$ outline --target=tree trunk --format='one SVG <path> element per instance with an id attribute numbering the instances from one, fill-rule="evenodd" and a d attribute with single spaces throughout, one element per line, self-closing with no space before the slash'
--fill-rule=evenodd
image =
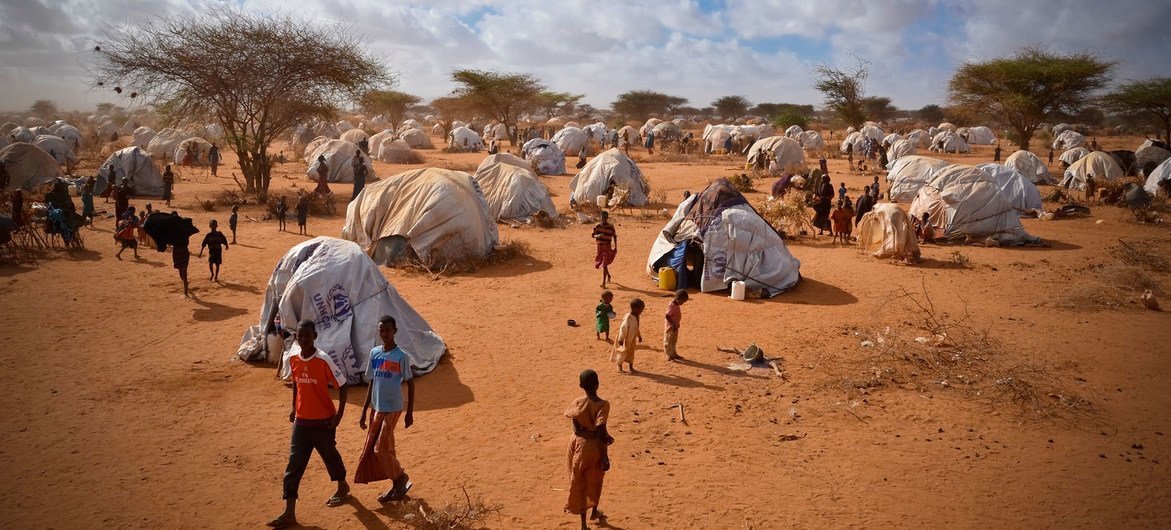
<path id="1" fill-rule="evenodd" d="M 1028 151 L 1031 139 L 1034 131 L 1026 127 L 1021 128 L 1017 128 L 1017 133 L 1019 138 L 1018 149 Z"/>

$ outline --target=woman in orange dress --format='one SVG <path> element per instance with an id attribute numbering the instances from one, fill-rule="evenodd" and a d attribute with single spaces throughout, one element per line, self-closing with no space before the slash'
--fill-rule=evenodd
<path id="1" fill-rule="evenodd" d="M 605 516 L 598 508 L 605 473 L 610 469 L 607 448 L 613 441 L 606 429 L 610 407 L 610 403 L 597 395 L 599 384 L 598 374 L 593 370 L 585 370 L 579 375 L 580 386 L 586 394 L 576 399 L 566 411 L 564 415 L 572 420 L 574 431 L 568 447 L 568 465 L 571 481 L 569 496 L 565 508 L 567 512 L 581 516 L 581 529 L 587 529 L 586 511 L 591 509 L 590 520 L 604 520 Z"/>

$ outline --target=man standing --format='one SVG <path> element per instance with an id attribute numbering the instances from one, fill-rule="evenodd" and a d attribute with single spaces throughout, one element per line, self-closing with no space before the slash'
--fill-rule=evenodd
<path id="1" fill-rule="evenodd" d="M 114 186 L 111 193 L 115 201 L 115 227 L 123 221 L 123 217 L 129 206 L 129 201 L 133 192 L 133 190 L 129 183 L 129 178 L 123 177 L 121 185 Z"/>
<path id="2" fill-rule="evenodd" d="M 328 355 L 316 348 L 314 341 L 317 336 L 314 321 L 304 320 L 297 325 L 296 343 L 300 351 L 289 358 L 289 369 L 293 385 L 292 408 L 288 417 L 293 426 L 290 447 L 290 454 L 283 482 L 283 497 L 286 502 L 285 511 L 266 524 L 273 528 L 283 528 L 297 524 L 295 512 L 300 482 L 313 451 L 317 451 L 325 464 L 331 479 L 339 484 L 336 491 L 325 505 L 336 508 L 350 498 L 350 488 L 345 479 L 345 466 L 336 446 L 336 428 L 342 419 L 346 403 L 347 388 L 343 383 L 345 376 Z M 336 410 L 328 389 L 332 386 L 338 389 L 338 403 Z"/>
<path id="3" fill-rule="evenodd" d="M 163 187 L 163 191 L 162 198 L 165 202 L 166 206 L 171 206 L 171 201 L 173 192 L 174 178 L 174 174 L 170 165 L 166 165 L 162 175 Z"/>
<path id="4" fill-rule="evenodd" d="M 216 176 L 218 166 L 221 160 L 220 151 L 217 145 L 214 142 L 209 149 L 208 154 L 208 161 L 211 171 L 211 176 Z"/>
<path id="5" fill-rule="evenodd" d="M 1001 156 L 1002 152 L 1001 148 L 999 144 L 998 143 L 996 147 L 994 150 L 994 162 L 998 164 L 1001 160 Z"/>
<path id="6" fill-rule="evenodd" d="M 383 344 L 372 349 L 366 375 L 370 383 L 359 424 L 363 430 L 367 430 L 367 412 L 373 404 L 373 412 L 370 416 L 368 436 L 355 475 L 355 483 L 361 484 L 390 479 L 393 485 L 377 499 L 381 502 L 401 500 L 412 486 L 409 477 L 397 458 L 394 430 L 398 421 L 404 410 L 402 384 L 407 384 L 407 397 L 405 407 L 404 430 L 413 424 L 414 385 L 409 356 L 394 342 L 397 329 L 396 320 L 387 314 L 379 318 L 378 333 Z"/>
<path id="7" fill-rule="evenodd" d="M 353 201 L 363 189 L 365 184 L 367 173 L 367 169 L 361 151 L 357 152 L 352 160 L 353 180 L 353 193 L 351 199 Z"/>

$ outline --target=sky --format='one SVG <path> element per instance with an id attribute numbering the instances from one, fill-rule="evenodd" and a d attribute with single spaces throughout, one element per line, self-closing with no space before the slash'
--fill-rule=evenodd
<path id="1" fill-rule="evenodd" d="M 1024 46 L 1039 45 L 1061 53 L 1091 51 L 1120 62 L 1114 73 L 1118 82 L 1171 74 L 1171 32 L 1166 31 L 1171 5 L 1167 0 L 814 0 L 434 0 L 427 2 L 383 0 L 0 0 L 0 111 L 24 111 L 37 99 L 54 99 L 63 110 L 90 110 L 99 103 L 142 104 L 95 87 L 86 70 L 104 30 L 112 26 L 132 25 L 147 18 L 232 6 L 261 13 L 290 13 L 313 20 L 335 20 L 363 38 L 372 54 L 384 59 L 398 76 L 398 88 L 429 100 L 451 92 L 450 71 L 460 67 L 532 73 L 553 90 L 585 94 L 584 103 L 606 109 L 618 94 L 631 90 L 652 90 L 687 98 L 690 106 L 703 107 L 722 95 L 742 95 L 752 103 L 777 102 L 821 105 L 821 97 L 812 87 L 815 65 L 853 66 L 859 57 L 869 63 L 868 95 L 891 97 L 895 106 L 908 110 L 946 102 L 946 85 L 953 69 L 962 62 L 1009 55 Z"/>

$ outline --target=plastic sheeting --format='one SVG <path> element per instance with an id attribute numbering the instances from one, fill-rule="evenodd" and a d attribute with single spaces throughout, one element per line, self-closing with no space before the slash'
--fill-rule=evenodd
<path id="1" fill-rule="evenodd" d="M 484 147 L 483 141 L 477 133 L 466 127 L 459 127 L 451 131 L 451 147 L 465 151 L 478 151 Z"/>
<path id="2" fill-rule="evenodd" d="M 106 160 L 99 169 L 95 187 L 95 193 L 102 193 L 110 182 L 110 178 L 108 166 L 113 165 L 119 182 L 124 178 L 129 178 L 135 195 L 153 197 L 161 196 L 163 191 L 162 174 L 147 152 L 138 146 L 131 146 L 112 153 Z"/>
<path id="3" fill-rule="evenodd" d="M 408 144 L 412 149 L 433 149 L 434 147 L 427 133 L 419 129 L 412 128 L 402 131 L 398 137 Z"/>
<path id="4" fill-rule="evenodd" d="M 581 129 L 574 127 L 565 127 L 557 132 L 550 140 L 564 153 L 575 155 L 581 151 L 589 142 L 589 134 Z"/>
<path id="5" fill-rule="evenodd" d="M 76 164 L 79 160 L 69 144 L 61 137 L 49 135 L 39 135 L 34 139 L 33 144 L 53 156 L 58 164 Z"/>
<path id="6" fill-rule="evenodd" d="M 860 219 L 855 231 L 859 247 L 863 250 L 879 258 L 905 259 L 918 257 L 920 253 L 917 238 L 909 216 L 895 203 L 881 203 L 876 205 Z"/>
<path id="7" fill-rule="evenodd" d="M 756 141 L 750 148 L 747 157 L 747 163 L 754 166 L 762 153 L 767 153 L 777 161 L 778 165 L 782 168 L 792 165 L 804 164 L 804 155 L 801 145 L 797 140 L 784 136 L 774 136 Z"/>
<path id="8" fill-rule="evenodd" d="M 281 258 L 270 277 L 261 307 L 259 324 L 250 328 L 243 336 L 237 355 L 246 362 L 265 361 L 263 339 L 272 328 L 274 317 L 279 315 L 284 329 L 292 332 L 298 322 L 305 319 L 315 321 L 317 334 L 315 346 L 327 354 L 345 375 L 347 384 L 363 384 L 371 350 L 382 343 L 378 336 L 378 321 L 385 314 L 396 319 L 395 343 L 409 356 L 412 369 L 417 376 L 435 369 L 446 350 L 445 342 L 387 281 L 375 263 L 353 242 L 322 236 L 297 244 Z M 289 357 L 300 353 L 299 346 L 290 337 L 287 351 L 269 354 L 281 359 L 283 373 Z"/>
<path id="9" fill-rule="evenodd" d="M 908 211 L 912 217 L 919 218 L 927 212 L 931 224 L 942 229 L 941 237 L 948 238 L 970 237 L 977 238 L 990 237 L 1005 245 L 1020 244 L 1035 241 L 1022 227 L 1018 211 L 987 172 L 977 167 L 957 164 L 952 164 L 938 171 L 931 181 L 922 187 Z"/>
<path id="10" fill-rule="evenodd" d="M 1065 151 L 1060 155 L 1059 160 L 1064 163 L 1067 167 L 1072 165 L 1082 158 L 1091 153 L 1091 151 L 1084 147 L 1076 147 Z"/>
<path id="11" fill-rule="evenodd" d="M 522 147 L 522 153 L 527 161 L 535 163 L 538 173 L 544 175 L 562 175 L 566 173 L 565 164 L 565 155 L 557 145 L 547 140 L 537 138 L 528 141 Z"/>
<path id="12" fill-rule="evenodd" d="M 556 218 L 558 213 L 546 187 L 526 165 L 517 165 L 513 159 L 497 158 L 498 161 L 487 165 L 481 164 L 474 177 L 478 183 L 487 203 L 489 213 L 493 219 L 517 219 L 526 218 L 540 211 L 544 212 L 551 218 Z M 502 155 L 491 155 L 496 158 Z"/>
<path id="13" fill-rule="evenodd" d="M 1159 193 L 1162 182 L 1171 181 L 1171 158 L 1164 161 L 1152 171 L 1145 181 L 1144 188 L 1150 195 L 1155 195 Z"/>
<path id="14" fill-rule="evenodd" d="M 376 153 L 377 158 L 380 162 L 403 164 L 413 164 L 422 162 L 422 157 L 411 148 L 407 143 L 400 139 L 392 137 L 386 137 L 382 139 L 381 143 L 376 145 L 372 144 L 372 152 Z"/>
<path id="15" fill-rule="evenodd" d="M 306 174 L 308 180 L 318 181 L 318 168 L 321 164 L 319 157 L 324 155 L 326 166 L 330 169 L 327 178 L 327 182 L 352 183 L 354 175 L 353 171 L 352 160 L 360 150 L 356 144 L 342 140 L 329 140 L 316 148 L 307 158 L 310 164 Z M 363 156 L 363 162 L 367 169 L 367 182 L 376 179 L 373 165 L 369 156 Z"/>
<path id="16" fill-rule="evenodd" d="M 1069 149 L 1081 147 L 1085 144 L 1085 136 L 1073 130 L 1065 130 L 1056 136 L 1052 144 L 1052 148 L 1057 149 Z"/>
<path id="17" fill-rule="evenodd" d="M 898 139 L 891 144 L 887 151 L 888 163 L 888 169 L 893 166 L 894 162 L 903 157 L 917 154 L 917 149 L 915 143 L 909 139 Z"/>
<path id="18" fill-rule="evenodd" d="M 1079 159 L 1066 169 L 1062 180 L 1059 185 L 1064 188 L 1075 190 L 1084 190 L 1087 177 L 1092 176 L 1098 184 L 1123 178 L 1124 174 L 1122 170 L 1109 154 L 1099 151 L 1094 151 Z"/>
<path id="19" fill-rule="evenodd" d="M 1051 183 L 1053 182 L 1046 164 L 1043 160 L 1031 152 L 1023 150 L 1019 150 L 1009 155 L 1005 160 L 1005 165 L 1013 168 L 1034 183 Z"/>
<path id="20" fill-rule="evenodd" d="M 0 162 L 4 163 L 10 179 L 5 191 L 21 188 L 26 191 L 64 176 L 56 160 L 42 149 L 30 143 L 16 142 L 0 149 Z"/>
<path id="21" fill-rule="evenodd" d="M 611 183 L 617 188 L 627 189 L 629 193 L 625 199 L 625 203 L 634 206 L 641 206 L 646 204 L 648 200 L 649 185 L 635 162 L 616 148 L 611 148 L 590 159 L 580 172 L 571 179 L 569 187 L 572 191 L 571 200 L 579 204 L 595 202 L 597 196 L 605 194 Z"/>
<path id="22" fill-rule="evenodd" d="M 934 177 L 937 172 L 949 164 L 945 161 L 930 157 L 915 155 L 907 155 L 899 158 L 890 164 L 890 169 L 885 180 L 891 184 L 888 195 L 891 201 L 908 202 L 914 200 L 921 188 Z"/>
<path id="23" fill-rule="evenodd" d="M 1029 179 L 1014 168 L 1007 165 L 994 163 L 984 163 L 976 166 L 991 176 L 1005 196 L 1013 206 L 1022 215 L 1030 214 L 1042 210 L 1042 197 L 1034 184 Z"/>

